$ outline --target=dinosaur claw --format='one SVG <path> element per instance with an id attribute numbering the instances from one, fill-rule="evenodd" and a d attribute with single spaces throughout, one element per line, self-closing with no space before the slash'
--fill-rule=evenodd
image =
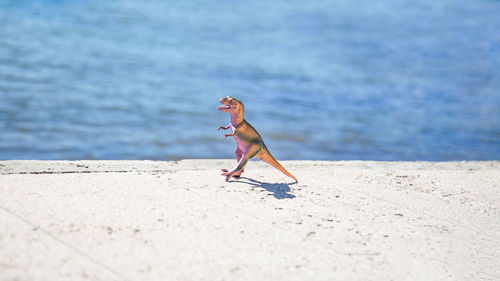
<path id="1" fill-rule="evenodd" d="M 235 176 L 234 175 L 234 172 L 228 171 L 226 169 L 222 169 L 223 172 L 225 172 L 220 175 L 225 176 L 226 176 L 226 181 L 229 181 L 231 177 Z"/>

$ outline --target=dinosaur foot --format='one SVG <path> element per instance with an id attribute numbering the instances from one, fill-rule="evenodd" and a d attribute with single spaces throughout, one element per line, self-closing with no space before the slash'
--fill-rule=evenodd
<path id="1" fill-rule="evenodd" d="M 225 176 L 226 176 L 226 181 L 229 181 L 231 177 L 234 177 L 239 178 L 243 172 L 243 170 L 237 172 L 233 172 L 229 171 L 226 169 L 221 169 L 221 171 L 224 172 L 220 175 Z"/>
<path id="2" fill-rule="evenodd" d="M 244 171 L 245 170 L 240 170 L 242 171 L 237 172 L 232 175 L 234 177 L 241 177 L 241 175 Z M 228 170 L 226 169 L 221 169 L 222 172 L 225 172 L 221 175 L 228 175 L 224 173 L 228 173 Z"/>
<path id="3" fill-rule="evenodd" d="M 234 175 L 226 169 L 221 169 L 222 172 L 224 172 L 220 175 L 225 176 L 226 176 L 226 181 L 230 181 L 228 180 Z"/>

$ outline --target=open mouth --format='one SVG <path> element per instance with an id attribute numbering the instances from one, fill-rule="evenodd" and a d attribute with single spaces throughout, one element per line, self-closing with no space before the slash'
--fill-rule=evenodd
<path id="1" fill-rule="evenodd" d="M 228 109 L 233 108 L 228 104 L 224 104 L 218 107 L 219 110 Z"/>

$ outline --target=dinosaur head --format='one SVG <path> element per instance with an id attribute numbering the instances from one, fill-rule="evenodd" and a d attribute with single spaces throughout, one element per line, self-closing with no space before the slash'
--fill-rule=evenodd
<path id="1" fill-rule="evenodd" d="M 244 107 L 242 102 L 233 98 L 234 97 L 228 96 L 223 98 L 222 98 L 218 101 L 224 105 L 219 106 L 218 109 L 222 111 L 232 113 L 239 112 L 243 112 L 244 111 Z"/>

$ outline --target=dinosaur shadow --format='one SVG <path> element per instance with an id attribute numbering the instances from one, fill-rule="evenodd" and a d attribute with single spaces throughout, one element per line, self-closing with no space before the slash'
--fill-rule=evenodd
<path id="1" fill-rule="evenodd" d="M 292 199 L 296 197 L 295 195 L 288 193 L 291 191 L 290 186 L 290 185 L 297 184 L 295 183 L 288 184 L 284 183 L 265 183 L 252 179 L 244 177 L 238 177 L 233 179 L 236 181 L 242 183 L 248 184 L 254 187 L 262 188 L 271 193 L 267 194 L 273 196 L 277 199 Z M 242 181 L 242 179 L 246 180 L 247 181 Z"/>

